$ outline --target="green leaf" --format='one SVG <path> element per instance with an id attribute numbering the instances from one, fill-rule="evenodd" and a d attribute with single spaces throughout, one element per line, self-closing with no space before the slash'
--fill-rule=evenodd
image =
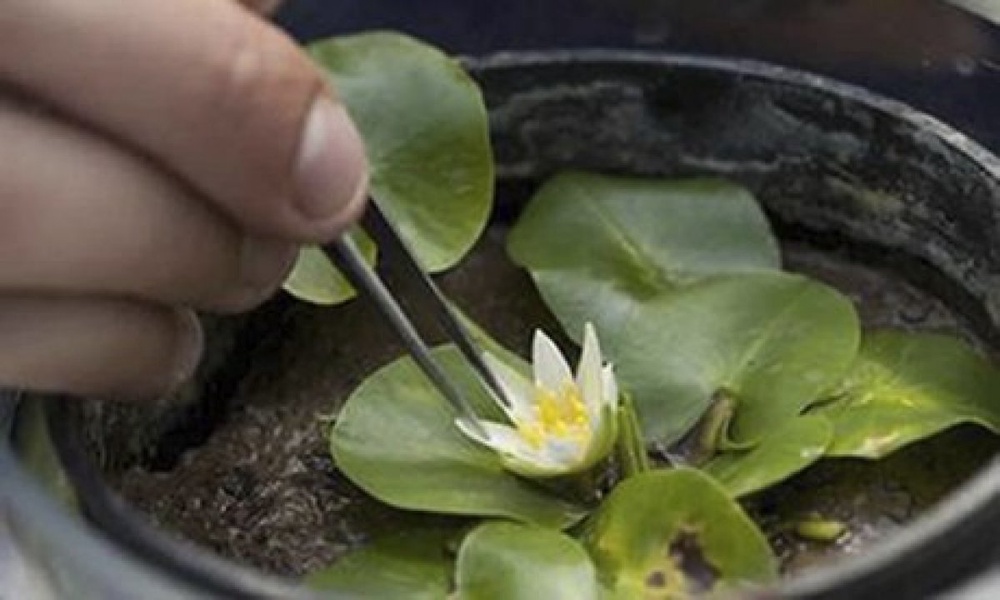
<path id="1" fill-rule="evenodd" d="M 528 525 L 495 522 L 482 525 L 467 536 L 459 551 L 456 572 L 457 597 L 462 600 L 538 600 L 597 600 L 599 592 L 595 568 L 586 552 L 576 541 L 557 531 Z"/>
<path id="2" fill-rule="evenodd" d="M 632 393 L 647 438 L 673 441 L 690 428 L 711 404 L 714 396 L 721 391 L 737 403 L 728 438 L 738 444 L 757 441 L 785 421 L 792 419 L 839 383 L 856 355 L 860 333 L 856 313 L 849 299 L 825 285 L 797 276 L 775 272 L 721 277 L 705 281 L 679 293 L 635 306 L 620 333 L 621 343 L 605 351 L 615 363 L 621 386 Z M 593 320 L 600 322 L 603 313 L 595 305 Z"/>
<path id="3" fill-rule="evenodd" d="M 762 211 L 750 195 L 741 188 L 716 180 L 667 181 L 569 173 L 554 177 L 539 190 L 510 234 L 507 247 L 514 260 L 530 270 L 542 295 L 570 335 L 577 335 L 588 320 L 596 325 L 606 355 L 615 363 L 622 388 L 632 393 L 647 438 L 673 442 L 696 422 L 720 390 L 734 397 L 738 404 L 730 435 L 736 443 L 755 441 L 783 420 L 793 418 L 841 379 L 856 351 L 860 331 L 851 301 L 824 285 L 777 272 L 780 256 Z"/>
<path id="4" fill-rule="evenodd" d="M 347 301 L 355 296 L 355 290 L 332 264 L 320 248 L 316 246 L 305 246 L 300 249 L 299 255 L 291 273 L 283 284 L 285 291 L 302 300 L 321 305 L 332 305 Z M 369 265 L 375 265 L 377 251 L 374 243 L 369 236 L 359 229 L 354 228 L 350 233 L 351 237 L 364 256 Z"/>
<path id="5" fill-rule="evenodd" d="M 779 482 L 809 466 L 822 457 L 833 436 L 833 427 L 826 418 L 818 416 L 803 416 L 789 421 L 775 429 L 773 433 L 763 438 L 754 449 L 743 452 L 729 452 L 718 455 L 703 467 L 704 471 L 716 479 L 735 497 L 746 495 L 766 488 Z"/>
<path id="6" fill-rule="evenodd" d="M 604 345 L 617 345 L 617 332 L 640 303 L 673 291 L 711 275 L 780 269 L 780 254 L 764 215 L 752 196 L 741 187 L 719 180 L 704 179 L 680 181 L 620 177 L 574 172 L 554 176 L 536 193 L 508 237 L 508 250 L 514 261 L 530 270 L 542 295 L 571 337 L 579 334 L 588 320 L 596 323 Z"/>
<path id="7" fill-rule="evenodd" d="M 582 516 L 581 509 L 506 471 L 495 453 L 467 439 L 454 424 L 455 413 L 408 357 L 382 368 L 366 380 L 347 400 L 331 433 L 331 447 L 337 465 L 352 481 L 383 502 L 402 508 L 452 514 L 504 517 L 549 526 L 561 527 L 570 525 Z M 473 374 L 456 349 L 450 346 L 436 350 L 435 355 L 483 417 L 499 420 L 504 417 L 473 378 Z"/>
<path id="8" fill-rule="evenodd" d="M 628 479 L 615 488 L 587 524 L 583 540 L 597 567 L 602 584 L 614 598 L 688 598 L 701 593 L 715 593 L 751 582 L 766 582 L 776 577 L 777 567 L 765 537 L 719 484 L 704 474 L 693 470 L 681 469 L 672 471 L 652 471 Z"/>
<path id="9" fill-rule="evenodd" d="M 472 246 L 484 228 L 492 206 L 493 164 L 485 105 L 478 87 L 455 61 L 434 48 L 401 34 L 379 32 L 340 37 L 309 45 L 309 52 L 332 76 L 338 92 L 366 143 L 371 171 L 370 192 L 410 246 L 425 269 L 434 272 L 453 266 Z"/>
<path id="10" fill-rule="evenodd" d="M 831 420 L 835 428 L 834 441 L 826 453 L 833 456 L 882 457 L 912 442 L 927 437 L 960 423 L 976 423 L 996 432 L 1000 431 L 1000 372 L 967 344 L 956 337 L 934 333 L 910 333 L 898 331 L 880 331 L 866 334 L 858 358 L 835 396 L 836 400 L 815 410 Z"/>
<path id="11" fill-rule="evenodd" d="M 378 539 L 365 548 L 347 555 L 331 566 L 311 574 L 305 582 L 311 587 L 348 597 L 372 600 L 395 600 L 402 598 L 417 600 L 443 600 L 447 596 L 454 562 L 448 551 L 448 545 L 456 535 L 455 530 L 437 529 L 401 531 L 397 534 Z"/>

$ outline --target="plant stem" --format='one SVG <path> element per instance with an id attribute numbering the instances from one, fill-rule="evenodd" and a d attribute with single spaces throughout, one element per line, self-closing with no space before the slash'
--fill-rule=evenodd
<path id="1" fill-rule="evenodd" d="M 628 394 L 623 394 L 617 414 L 618 426 L 619 431 L 616 450 L 622 473 L 623 479 L 648 471 L 652 468 L 646 451 L 646 445 L 632 400 Z"/>
<path id="2" fill-rule="evenodd" d="M 738 450 L 745 448 L 730 441 L 727 436 L 729 426 L 736 409 L 736 398 L 729 390 L 721 389 L 714 394 L 713 404 L 705 416 L 704 419 L 698 444 L 703 463 L 708 461 L 720 450 Z"/>

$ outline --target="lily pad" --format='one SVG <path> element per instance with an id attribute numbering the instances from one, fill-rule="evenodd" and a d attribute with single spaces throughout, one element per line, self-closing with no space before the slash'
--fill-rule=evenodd
<path id="1" fill-rule="evenodd" d="M 495 453 L 469 440 L 453 423 L 457 415 L 409 358 L 402 358 L 384 367 L 367 379 L 347 400 L 331 432 L 331 448 L 336 464 L 352 481 L 383 502 L 400 508 L 454 514 L 505 517 L 521 521 L 556 527 L 569 526 L 582 516 L 582 510 L 539 487 L 506 471 Z M 435 355 L 483 417 L 502 420 L 501 412 L 476 382 L 457 349 L 448 346 L 436 350 Z"/>
<path id="2" fill-rule="evenodd" d="M 822 284 L 780 273 L 778 248 L 759 205 L 744 189 L 718 180 L 670 181 L 569 173 L 554 178 L 541 187 L 510 234 L 508 248 L 512 258 L 531 272 L 544 299 L 572 337 L 589 321 L 595 323 L 606 354 L 617 366 L 621 387 L 633 394 L 646 438 L 673 442 L 693 425 L 720 391 L 738 401 L 730 436 L 737 443 L 754 442 L 784 420 L 793 418 L 841 379 L 856 351 L 860 331 L 851 301 Z"/>
<path id="3" fill-rule="evenodd" d="M 840 381 L 856 356 L 860 332 L 856 313 L 850 300 L 826 285 L 798 276 L 776 272 L 718 277 L 690 287 L 685 292 L 635 305 L 619 335 L 624 342 L 606 351 L 616 365 L 621 387 L 631 392 L 647 439 L 674 441 L 695 424 L 719 392 L 737 403 L 728 436 L 736 445 L 758 441 L 829 392 Z M 600 323 L 602 312 L 595 306 L 594 320 Z"/>
<path id="4" fill-rule="evenodd" d="M 913 333 L 889 330 L 866 333 L 858 358 L 831 403 L 817 408 L 814 412 L 830 419 L 835 429 L 834 440 L 827 455 L 880 458 L 906 445 L 961 423 L 975 423 L 996 432 L 1000 431 L 1000 371 L 965 342 L 953 336 L 929 332 Z"/>
<path id="5" fill-rule="evenodd" d="M 356 292 L 339 271 L 328 259 L 321 248 L 314 246 L 303 246 L 292 270 L 284 283 L 284 290 L 301 300 L 321 305 L 332 305 L 347 301 L 355 296 Z M 374 242 L 362 230 L 354 229 L 350 234 L 370 266 L 375 263 L 377 251 Z"/>
<path id="6" fill-rule="evenodd" d="M 362 598 L 370 600 L 395 600 L 402 598 L 417 600 L 443 600 L 448 594 L 454 561 L 447 547 L 456 534 L 455 530 L 439 529 L 401 531 L 397 534 L 378 539 L 366 547 L 346 556 L 330 567 L 313 573 L 306 580 L 310 587 L 334 593 L 339 597 Z"/>
<path id="7" fill-rule="evenodd" d="M 520 524 L 495 522 L 482 525 L 467 536 L 459 550 L 456 572 L 457 597 L 463 600 L 533 600 L 543 598 L 547 600 L 598 600 L 599 590 L 595 568 L 589 556 L 579 543 L 563 534 L 550 529 Z"/>
<path id="8" fill-rule="evenodd" d="M 425 269 L 434 272 L 453 266 L 471 247 L 484 229 L 492 204 L 494 167 L 485 106 L 479 88 L 456 61 L 431 46 L 397 33 L 380 32 L 339 37 L 309 45 L 311 56 L 330 72 L 340 95 L 366 143 L 371 172 L 370 191 L 415 253 Z"/>
<path id="9" fill-rule="evenodd" d="M 822 457 L 833 436 L 833 428 L 828 420 L 821 416 L 803 416 L 789 421 L 761 440 L 755 448 L 741 452 L 727 452 L 717 456 L 703 467 L 704 471 L 720 482 L 734 497 L 746 495 L 766 488 L 779 482 L 809 466 Z"/>
<path id="10" fill-rule="evenodd" d="M 777 564 L 763 535 L 737 504 L 719 484 L 703 473 L 688 468 L 671 471 L 652 471 L 628 479 L 615 488 L 586 526 L 583 541 L 595 562 L 602 585 L 612 598 L 689 598 L 693 596 L 714 594 L 753 582 L 768 582 L 777 576 Z"/>
<path id="11" fill-rule="evenodd" d="M 485 106 L 479 88 L 455 61 L 431 46 L 400 34 L 382 32 L 340 37 L 312 44 L 308 52 L 331 73 L 339 94 L 365 141 L 370 167 L 370 193 L 398 230 L 425 269 L 434 273 L 451 267 L 467 253 L 484 229 L 492 206 L 494 168 Z M 303 300 L 321 304 L 337 304 L 353 297 L 354 291 L 318 248 L 303 251 L 284 289 Z"/>
<path id="12" fill-rule="evenodd" d="M 554 176 L 539 189 L 508 236 L 508 250 L 513 260 L 530 271 L 542 295 L 570 336 L 578 335 L 587 321 L 595 322 L 604 345 L 610 348 L 621 344 L 617 333 L 640 303 L 682 288 L 711 275 L 780 269 L 780 255 L 766 219 L 758 204 L 745 189 L 721 180 L 697 179 L 683 181 L 609 176 L 577 172 Z"/>

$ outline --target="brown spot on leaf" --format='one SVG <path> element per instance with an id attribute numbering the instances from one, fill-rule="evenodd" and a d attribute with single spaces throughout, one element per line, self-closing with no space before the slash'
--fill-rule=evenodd
<path id="1" fill-rule="evenodd" d="M 676 564 L 678 568 L 685 576 L 689 594 L 699 594 L 704 593 L 712 589 L 721 574 L 707 559 L 701 547 L 696 531 L 687 530 L 681 532 L 671 541 L 667 551 L 668 558 Z"/>
<path id="2" fill-rule="evenodd" d="M 654 588 L 664 588 L 667 583 L 667 576 L 665 572 L 661 570 L 653 570 L 647 577 L 645 582 L 647 587 Z"/>

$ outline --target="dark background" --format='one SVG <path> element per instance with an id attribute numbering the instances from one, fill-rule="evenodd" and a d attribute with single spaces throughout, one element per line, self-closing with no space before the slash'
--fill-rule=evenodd
<path id="1" fill-rule="evenodd" d="M 482 55 L 504 50 L 592 47 L 675 51 L 755 58 L 810 70 L 867 87 L 914 105 L 948 122 L 1000 153 L 1000 27 L 936 0 L 290 0 L 276 18 L 302 41 L 339 34 L 374 29 L 390 29 L 410 33 L 458 55 Z"/>

